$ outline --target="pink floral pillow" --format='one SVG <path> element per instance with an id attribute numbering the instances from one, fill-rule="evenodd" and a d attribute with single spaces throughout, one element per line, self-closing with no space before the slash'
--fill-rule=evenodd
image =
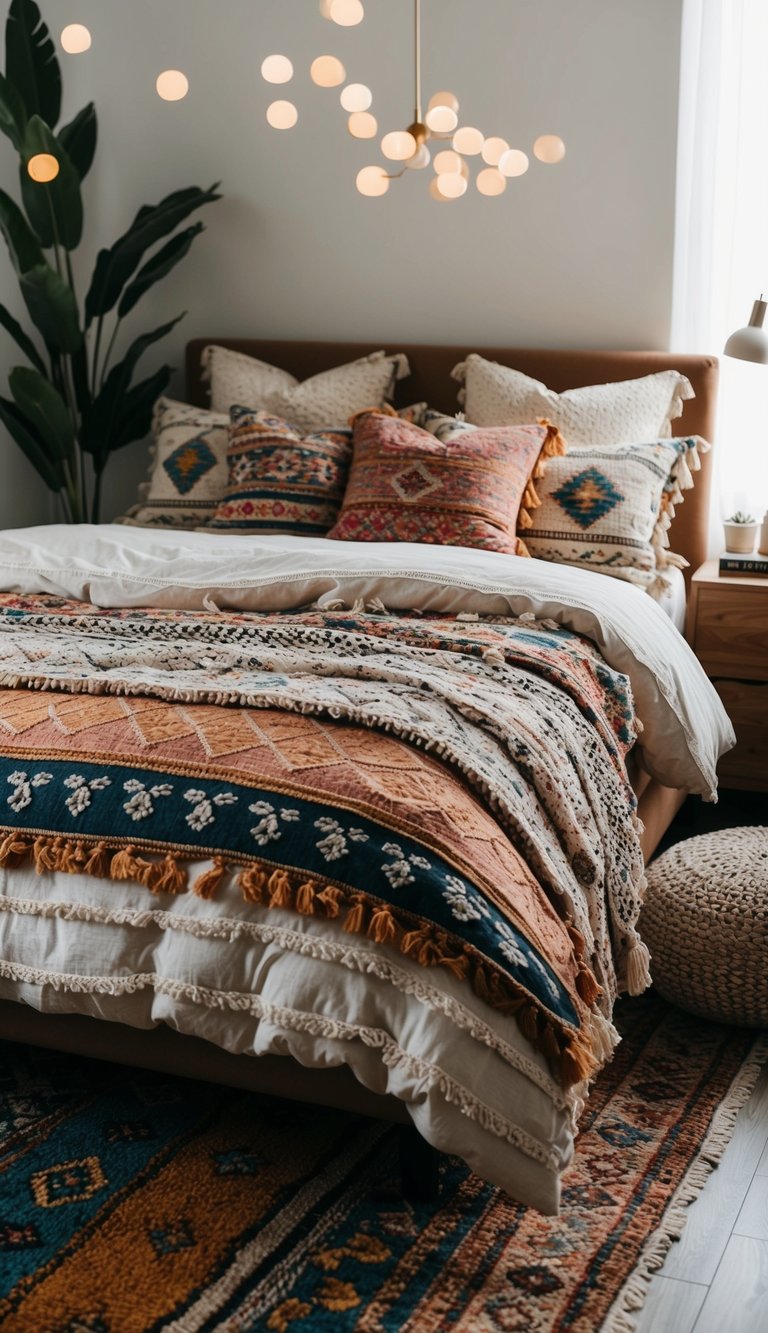
<path id="1" fill-rule="evenodd" d="M 327 537 L 338 540 L 411 542 L 472 547 L 527 556 L 525 544 L 516 534 L 516 528 L 531 525 L 527 510 L 539 504 L 533 480 L 543 474 L 545 457 L 566 452 L 558 430 L 546 422 L 534 425 L 487 428 L 465 433 L 445 444 L 423 429 L 392 416 L 372 411 L 354 417 L 353 461 L 340 515 Z"/>

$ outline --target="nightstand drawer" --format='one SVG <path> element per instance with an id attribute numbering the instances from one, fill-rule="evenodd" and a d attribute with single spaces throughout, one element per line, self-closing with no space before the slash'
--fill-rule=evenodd
<path id="1" fill-rule="evenodd" d="M 737 738 L 737 746 L 721 758 L 717 768 L 721 784 L 754 790 L 768 790 L 768 683 L 736 680 L 714 680 L 714 685 L 732 721 Z"/>
<path id="2" fill-rule="evenodd" d="M 721 675 L 749 679 L 766 679 L 768 675 L 768 598 L 764 587 L 729 589 L 725 582 L 722 587 L 702 586 L 699 590 L 693 646 L 704 669 L 712 676 Z"/>

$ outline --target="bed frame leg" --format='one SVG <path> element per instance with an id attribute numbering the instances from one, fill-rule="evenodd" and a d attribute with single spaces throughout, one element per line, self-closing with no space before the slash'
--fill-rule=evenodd
<path id="1" fill-rule="evenodd" d="M 428 1143 L 413 1126 L 398 1125 L 398 1136 L 399 1158 L 402 1196 L 410 1202 L 435 1202 L 439 1195 L 439 1152 Z"/>

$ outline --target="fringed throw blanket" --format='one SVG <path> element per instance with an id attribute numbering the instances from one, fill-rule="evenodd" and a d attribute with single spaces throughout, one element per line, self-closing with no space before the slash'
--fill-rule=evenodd
<path id="1" fill-rule="evenodd" d="M 643 870 L 632 794 L 623 761 L 636 732 L 627 680 L 609 669 L 590 642 L 549 622 L 386 614 L 383 608 L 277 614 L 104 610 L 51 597 L 18 598 L 0 597 L 0 864 L 10 868 L 32 859 L 38 868 L 142 882 L 152 893 L 240 894 L 244 913 L 254 904 L 342 920 L 345 929 L 407 954 L 425 966 L 447 967 L 493 1006 L 515 1015 L 525 1035 L 547 1055 L 566 1087 L 590 1075 L 611 1047 L 612 1033 L 603 1019 L 618 988 L 640 991 L 647 982 L 647 955 L 634 930 Z M 211 858 L 211 868 L 188 885 L 187 861 Z"/>

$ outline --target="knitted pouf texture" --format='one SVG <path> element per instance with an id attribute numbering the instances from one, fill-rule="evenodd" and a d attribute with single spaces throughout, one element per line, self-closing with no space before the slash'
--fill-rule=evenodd
<path id="1" fill-rule="evenodd" d="M 718 831 L 679 842 L 649 865 L 646 897 L 639 924 L 641 934 L 650 949 L 652 981 L 663 997 L 692 1013 L 708 1019 L 753 1027 L 768 1027 L 768 827 L 741 827 Z"/>

